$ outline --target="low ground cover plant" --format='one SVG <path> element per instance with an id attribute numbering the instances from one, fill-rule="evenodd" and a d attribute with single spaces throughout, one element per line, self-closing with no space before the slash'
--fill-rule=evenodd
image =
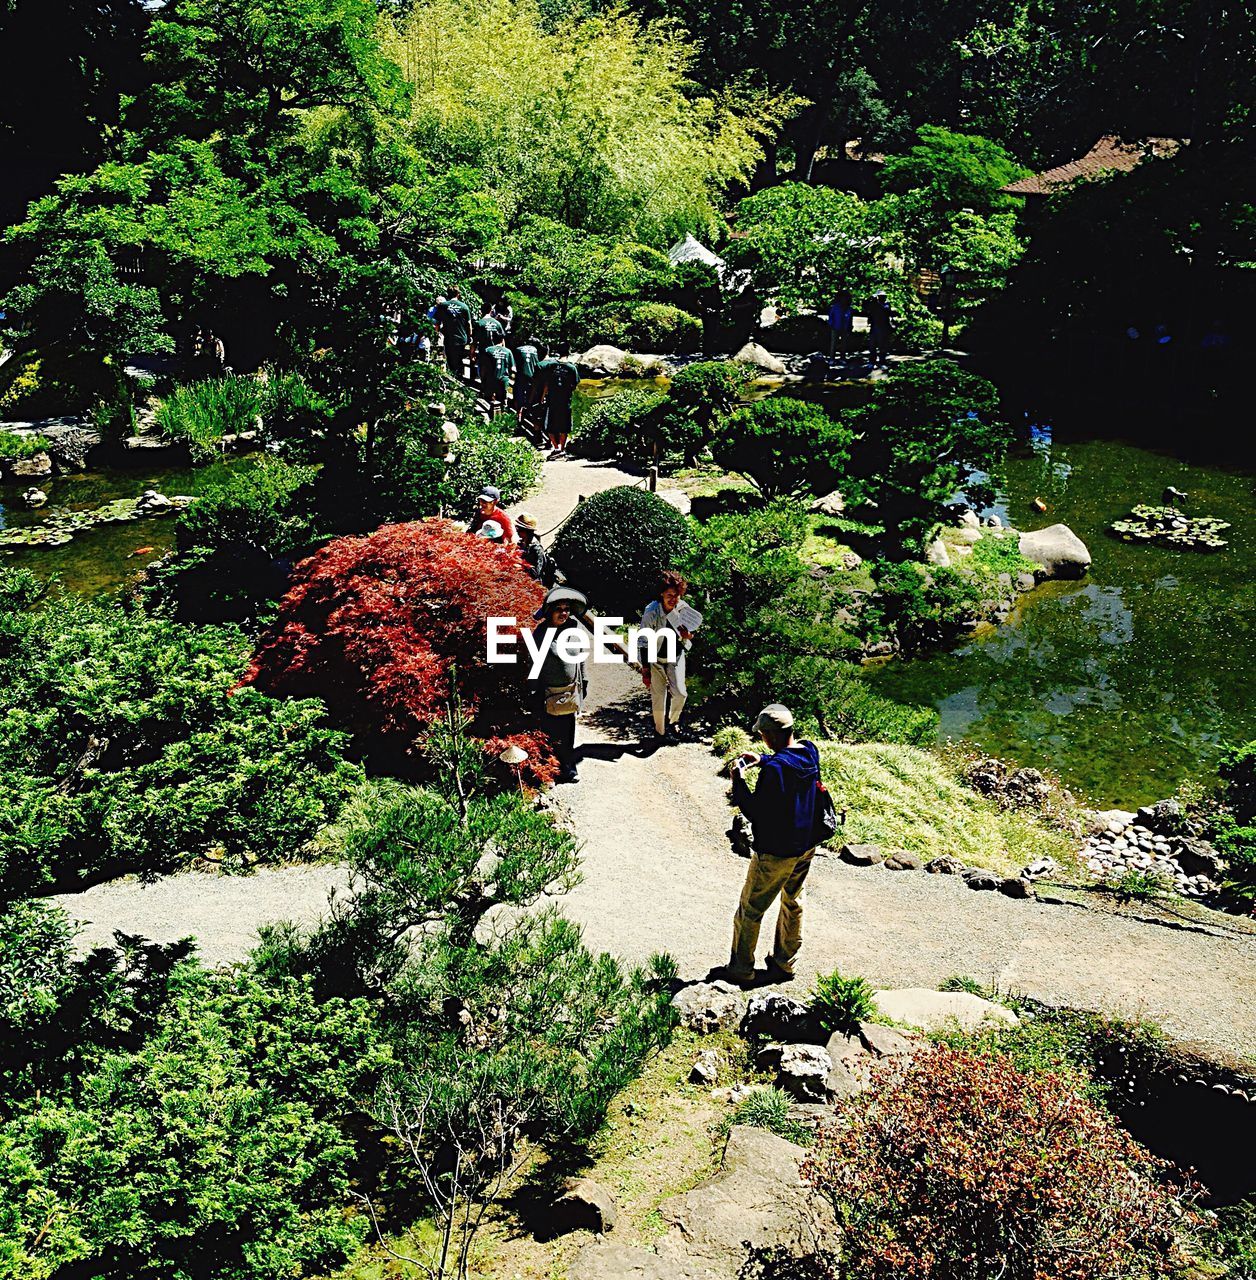
<path id="1" fill-rule="evenodd" d="M 1171 1276 L 1183 1260 L 1180 1238 L 1193 1221 L 1194 1188 L 1165 1182 L 1166 1166 L 1127 1136 L 1114 1119 L 1054 1074 L 1025 1074 L 1005 1057 L 982 1057 L 941 1044 L 914 1057 L 908 1065 L 880 1069 L 874 1091 L 839 1104 L 836 1122 L 823 1132 L 803 1168 L 804 1179 L 833 1206 L 846 1274 L 855 1280 L 962 1275 L 978 1280 L 1068 1280 L 1081 1275 Z"/>
<path id="2" fill-rule="evenodd" d="M 316 831 L 334 816 L 361 775 L 342 755 L 347 739 L 328 724 L 322 702 L 309 699 L 280 704 L 252 692 L 243 698 L 228 695 L 247 663 L 248 641 L 234 628 L 192 628 L 107 604 L 91 604 L 58 594 L 31 609 L 41 590 L 25 572 L 0 573 L 0 755 L 9 784 L 0 811 L 0 900 L 126 872 L 155 875 L 203 856 L 236 868 L 299 857 Z"/>
<path id="3" fill-rule="evenodd" d="M 860 1022 L 870 1019 L 876 1012 L 873 989 L 870 983 L 860 975 L 842 975 L 837 969 L 817 977 L 810 1004 L 823 1030 L 848 1034 L 855 1030 Z"/>
<path id="4" fill-rule="evenodd" d="M 49 441 L 44 437 L 36 433 L 20 435 L 9 431 L 1 431 L 0 436 L 0 463 L 26 460 L 47 449 Z"/>

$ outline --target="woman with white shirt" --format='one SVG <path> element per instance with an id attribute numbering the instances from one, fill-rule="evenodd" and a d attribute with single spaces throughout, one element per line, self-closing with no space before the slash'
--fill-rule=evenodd
<path id="1" fill-rule="evenodd" d="M 639 638 L 638 647 L 644 685 L 650 690 L 656 744 L 681 740 L 677 726 L 687 698 L 685 679 L 686 652 L 690 646 L 699 616 L 681 602 L 688 588 L 686 579 L 677 572 L 669 570 L 662 575 L 658 600 L 651 602 L 644 611 L 641 624 L 643 631 L 673 630 L 677 635 L 676 661 L 648 663 L 645 636 Z"/>

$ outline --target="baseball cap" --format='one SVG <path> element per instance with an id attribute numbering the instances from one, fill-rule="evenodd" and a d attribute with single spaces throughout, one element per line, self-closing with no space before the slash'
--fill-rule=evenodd
<path id="1" fill-rule="evenodd" d="M 767 730 L 778 732 L 792 729 L 794 722 L 792 712 L 782 704 L 770 704 L 761 711 L 756 721 L 756 730 L 761 733 Z"/>
<path id="2" fill-rule="evenodd" d="M 478 496 L 477 501 L 490 501 L 494 503 L 498 503 L 501 497 L 500 490 L 492 486 L 485 486 Z"/>

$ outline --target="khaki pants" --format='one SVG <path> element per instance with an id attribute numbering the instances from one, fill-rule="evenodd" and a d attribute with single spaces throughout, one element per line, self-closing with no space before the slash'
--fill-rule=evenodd
<path id="1" fill-rule="evenodd" d="M 663 734 L 668 722 L 674 725 L 679 721 L 687 696 L 684 656 L 683 653 L 676 665 L 653 664 L 650 669 L 651 675 L 650 693 L 654 723 L 657 734 Z"/>
<path id="2" fill-rule="evenodd" d="M 793 964 L 801 947 L 804 885 L 811 866 L 814 848 L 796 857 L 778 857 L 756 853 L 752 855 L 739 905 L 734 917 L 733 939 L 729 970 L 737 979 L 747 979 L 753 975 L 760 924 L 765 914 L 779 895 L 780 901 L 772 957 L 778 967 L 788 973 L 793 973 Z"/>

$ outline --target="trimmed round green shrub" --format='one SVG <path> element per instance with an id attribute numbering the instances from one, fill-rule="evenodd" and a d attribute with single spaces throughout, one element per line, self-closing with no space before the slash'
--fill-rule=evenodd
<path id="1" fill-rule="evenodd" d="M 573 437 L 579 453 L 592 458 L 642 457 L 646 447 L 643 420 L 665 401 L 666 393 L 651 386 L 625 388 L 591 402 L 582 415 Z"/>
<path id="2" fill-rule="evenodd" d="M 631 616 L 657 595 L 660 574 L 678 564 L 689 550 L 690 536 L 687 519 L 657 495 L 636 487 L 620 486 L 594 495 L 581 505 L 562 528 L 554 541 L 554 553 L 572 585 L 588 593 L 592 601 L 609 613 Z"/>
<path id="3" fill-rule="evenodd" d="M 597 318 L 598 339 L 629 351 L 644 352 L 689 353 L 697 351 L 701 347 L 702 323 L 691 314 L 667 303 L 645 302 L 634 304 L 617 304 L 602 311 Z"/>
<path id="4" fill-rule="evenodd" d="M 455 459 L 448 472 L 447 485 L 453 500 L 453 509 L 460 514 L 473 514 L 476 497 L 487 484 L 500 489 L 502 503 L 507 505 L 519 501 L 539 480 L 541 462 L 536 450 L 527 440 L 495 426 L 482 426 L 464 430 L 461 439 L 454 445 Z"/>

